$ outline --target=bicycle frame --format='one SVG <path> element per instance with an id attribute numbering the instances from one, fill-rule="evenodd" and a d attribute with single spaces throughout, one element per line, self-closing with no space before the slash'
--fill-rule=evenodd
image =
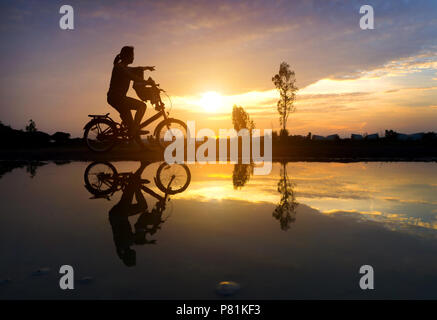
<path id="1" fill-rule="evenodd" d="M 168 197 L 168 192 L 166 191 L 164 194 L 166 195 L 163 197 L 156 193 L 154 191 L 147 187 L 143 185 L 141 187 L 142 190 L 151 195 L 160 201 L 165 203 Z M 174 179 L 174 175 L 167 186 L 167 187 L 167 191 L 170 186 Z M 156 182 L 156 177 L 155 179 L 155 184 Z"/>
<path id="2" fill-rule="evenodd" d="M 147 126 L 151 123 L 158 119 L 162 116 L 164 117 L 164 120 L 167 120 L 167 113 L 166 113 L 164 108 L 151 117 L 147 119 L 143 122 L 140 124 L 139 128 L 141 129 Z"/>
<path id="3" fill-rule="evenodd" d="M 117 175 L 108 177 L 108 178 L 103 179 L 99 180 L 104 183 L 107 182 L 112 185 L 116 185 L 116 187 L 112 193 L 111 195 L 118 191 L 123 190 L 123 185 L 124 187 L 125 183 L 129 177 L 130 173 L 117 173 Z M 165 201 L 168 195 L 166 192 L 164 197 L 155 192 L 151 189 L 146 186 L 142 183 L 140 189 L 149 194 L 155 198 L 160 201 Z"/>
<path id="4" fill-rule="evenodd" d="M 160 201 L 164 201 L 167 197 L 167 193 L 166 192 L 165 197 L 163 197 L 155 192 L 151 189 L 143 185 L 141 186 L 141 190 L 149 194 L 155 198 Z"/>

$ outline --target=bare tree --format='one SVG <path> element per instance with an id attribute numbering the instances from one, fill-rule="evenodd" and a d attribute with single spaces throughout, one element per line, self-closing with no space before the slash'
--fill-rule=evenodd
<path id="1" fill-rule="evenodd" d="M 295 107 L 294 103 L 295 99 L 295 93 L 298 89 L 295 84 L 296 81 L 295 76 L 295 72 L 290 70 L 289 64 L 285 62 L 281 62 L 279 70 L 279 73 L 272 77 L 272 81 L 280 94 L 280 98 L 277 103 L 277 108 L 280 118 L 281 132 L 281 136 L 287 133 L 286 126 L 288 118 L 291 113 L 295 112 Z"/>

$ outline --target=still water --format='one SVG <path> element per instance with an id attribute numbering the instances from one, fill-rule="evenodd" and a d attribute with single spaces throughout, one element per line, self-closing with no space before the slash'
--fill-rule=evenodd
<path id="1" fill-rule="evenodd" d="M 437 298 L 437 165 L 433 163 L 311 163 L 304 162 L 275 163 L 269 176 L 253 176 L 251 165 L 196 165 L 173 167 L 160 163 L 123 162 L 101 163 L 72 162 L 68 163 L 46 162 L 20 166 L 2 164 L 0 172 L 0 254 L 0 299 L 33 298 L 70 298 L 209 299 L 223 298 L 215 287 L 222 281 L 235 281 L 239 287 L 226 299 L 377 298 Z M 74 290 L 59 289 L 60 265 L 71 265 L 74 269 L 75 283 Z M 371 265 L 374 269 L 374 290 L 360 290 L 361 265 Z"/>

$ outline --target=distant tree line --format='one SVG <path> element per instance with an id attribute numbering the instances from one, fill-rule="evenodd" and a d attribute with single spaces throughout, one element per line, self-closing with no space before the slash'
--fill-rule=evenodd
<path id="1" fill-rule="evenodd" d="M 38 130 L 35 122 L 31 119 L 23 130 L 12 129 L 9 125 L 5 125 L 0 121 L 0 132 L 1 138 L 0 148 L 11 148 L 34 147 L 39 147 L 67 145 L 79 143 L 83 143 L 81 138 L 71 139 L 71 134 L 64 132 L 57 132 L 51 135 L 47 133 Z"/>

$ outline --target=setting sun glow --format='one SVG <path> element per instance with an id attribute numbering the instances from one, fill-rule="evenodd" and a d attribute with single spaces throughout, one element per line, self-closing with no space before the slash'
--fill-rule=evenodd
<path id="1" fill-rule="evenodd" d="M 201 99 L 200 100 L 200 104 L 204 109 L 207 112 L 214 113 L 212 112 L 217 112 L 223 105 L 223 99 L 222 97 L 219 93 L 211 91 L 203 94 Z"/>

